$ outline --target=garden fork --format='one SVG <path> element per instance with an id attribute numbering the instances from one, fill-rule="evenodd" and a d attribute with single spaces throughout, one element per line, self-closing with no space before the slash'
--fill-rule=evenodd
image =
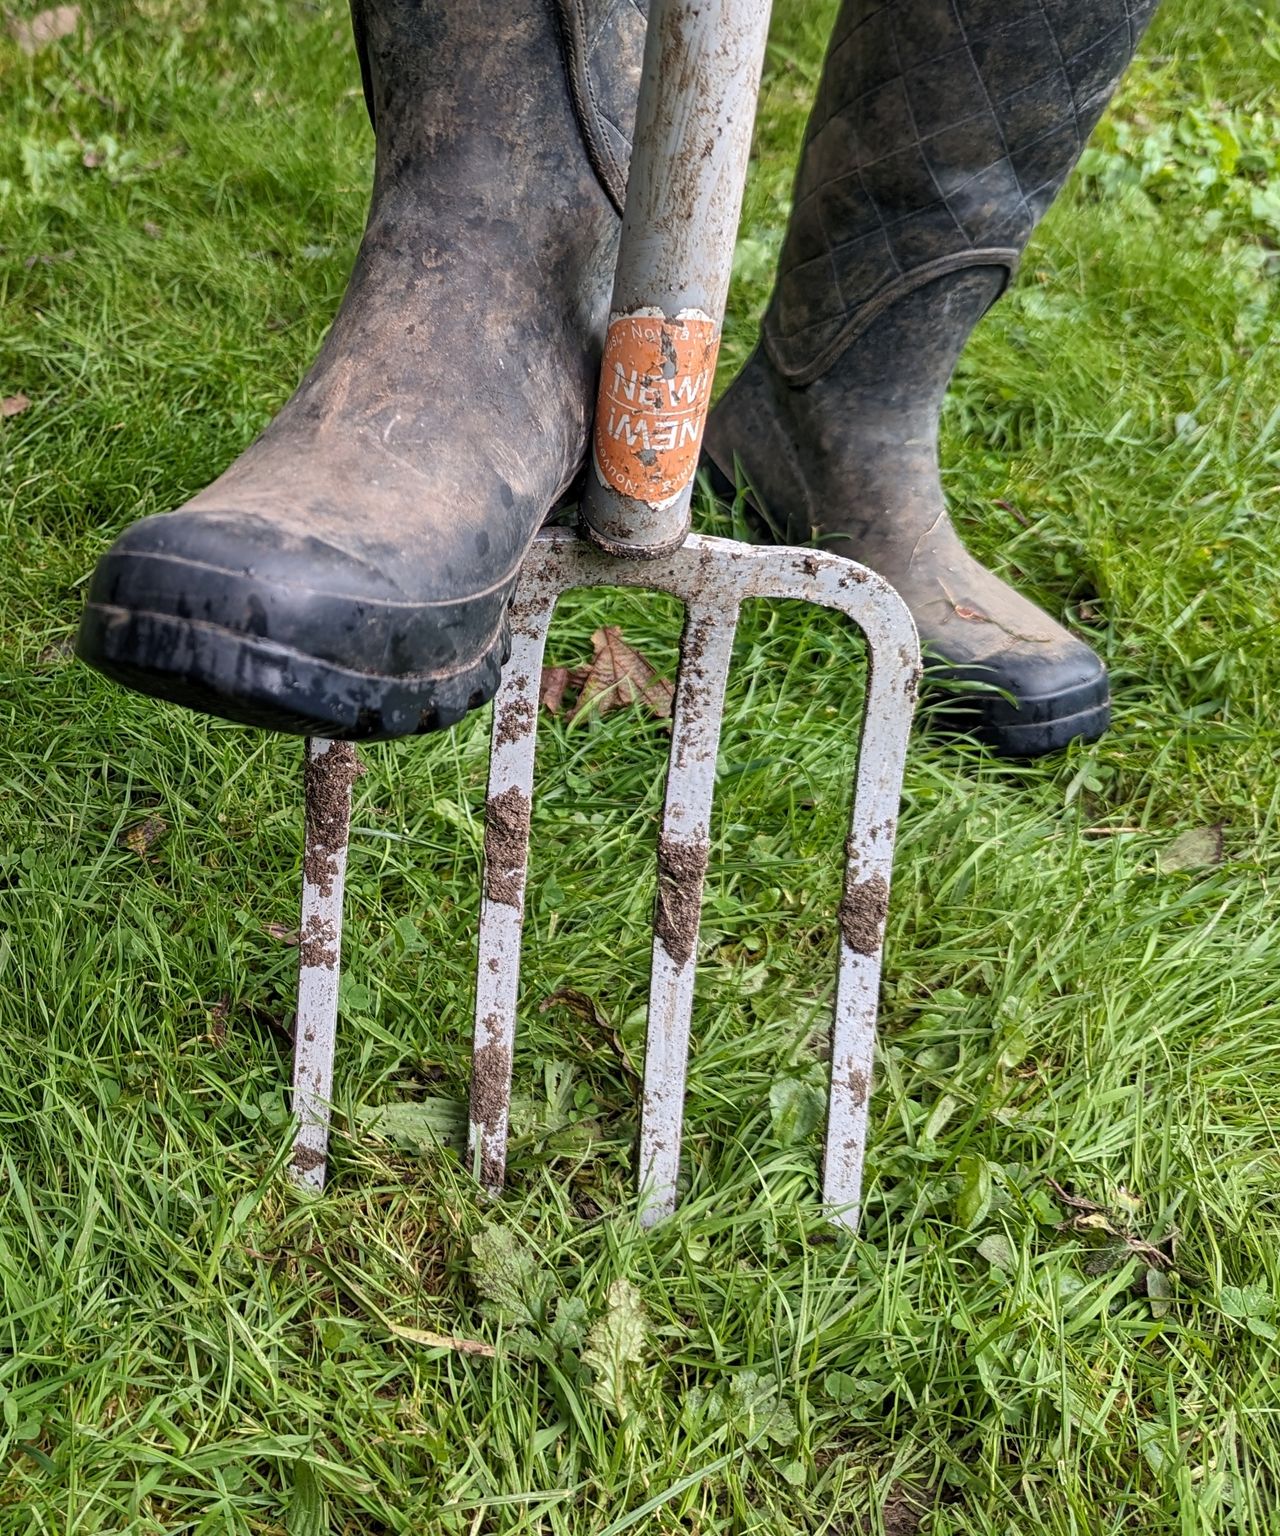
<path id="1" fill-rule="evenodd" d="M 869 667 L 839 927 L 823 1200 L 835 1220 L 853 1229 L 858 1218 L 882 945 L 904 759 L 919 673 L 917 633 L 902 599 L 879 576 L 850 561 L 818 550 L 752 546 L 689 533 L 692 489 L 714 377 L 768 27 L 770 0 L 653 0 L 619 258 L 605 347 L 581 530 L 543 530 L 529 551 L 511 607 L 513 646 L 494 703 L 470 1110 L 469 1159 L 482 1184 L 496 1195 L 504 1182 L 541 667 L 550 619 L 562 593 L 587 586 L 635 587 L 675 594 L 685 606 L 658 867 L 639 1158 L 642 1221 L 650 1225 L 675 1207 L 698 933 L 723 702 L 739 606 L 752 597 L 803 599 L 844 612 L 864 631 Z M 307 810 L 294 1101 L 298 1127 L 293 1166 L 298 1180 L 318 1189 L 324 1180 L 337 1009 L 342 895 L 355 758 L 350 745 L 314 740 L 307 745 Z"/>

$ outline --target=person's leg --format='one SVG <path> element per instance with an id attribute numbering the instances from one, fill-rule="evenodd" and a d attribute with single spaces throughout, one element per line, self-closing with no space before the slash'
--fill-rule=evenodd
<path id="1" fill-rule="evenodd" d="M 987 680 L 1019 702 L 984 693 L 975 705 L 977 732 L 1004 754 L 1034 756 L 1103 732 L 1110 716 L 1106 672 L 1093 652 L 966 554 L 948 519 L 937 464 L 938 414 L 948 380 L 971 330 L 1005 287 L 1030 234 L 1063 184 L 1126 67 L 1158 0 L 844 0 L 804 145 L 791 222 L 759 348 L 711 416 L 707 454 L 725 477 L 740 472 L 772 521 L 796 541 L 812 538 L 881 572 L 903 593 L 928 648 L 966 676 Z"/>
<path id="2" fill-rule="evenodd" d="M 352 0 L 356 35 L 377 142 L 375 185 L 367 229 L 344 302 L 312 370 L 267 430 L 218 480 L 179 511 L 139 521 L 106 554 L 93 579 L 78 646 L 82 658 L 129 686 L 232 719 L 337 738 L 400 735 L 449 725 L 492 693 L 507 644 L 507 602 L 527 543 L 583 465 L 615 258 L 645 24 L 642 0 Z"/>

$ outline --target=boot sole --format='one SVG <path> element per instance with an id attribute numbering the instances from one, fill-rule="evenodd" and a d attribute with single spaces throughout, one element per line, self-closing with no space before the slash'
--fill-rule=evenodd
<path id="1" fill-rule="evenodd" d="M 925 712 L 928 728 L 935 733 L 976 739 L 1002 758 L 1028 760 L 1060 751 L 1073 741 L 1095 742 L 1108 730 L 1112 718 L 1108 677 L 1105 672 L 1072 687 L 1013 699 L 997 693 L 965 695 L 963 703 L 951 702 Z M 733 503 L 740 492 L 707 453 L 700 460 L 714 496 Z M 946 684 L 966 675 L 963 669 L 936 655 L 925 662 L 924 677 Z M 745 501 L 748 517 L 764 538 L 771 531 L 747 495 Z"/>
<path id="2" fill-rule="evenodd" d="M 133 690 L 240 723 L 295 734 L 354 741 L 389 739 L 449 728 L 493 696 L 510 649 L 510 632 L 505 603 L 497 630 L 483 643 L 477 657 L 452 671 L 405 676 L 379 675 L 355 671 L 278 643 L 211 624 L 162 613 L 142 612 L 91 602 L 84 609 L 76 647 L 76 655 L 103 674 Z"/>

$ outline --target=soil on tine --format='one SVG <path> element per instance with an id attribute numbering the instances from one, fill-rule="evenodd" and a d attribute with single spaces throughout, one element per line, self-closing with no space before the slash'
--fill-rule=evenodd
<path id="1" fill-rule="evenodd" d="M 703 883 L 710 849 L 706 843 L 686 843 L 663 834 L 659 841 L 658 860 L 658 886 L 655 931 L 677 967 L 683 968 L 694 954 L 699 926 Z"/>
<path id="2" fill-rule="evenodd" d="M 473 1059 L 470 1105 L 471 1120 L 484 1134 L 487 1142 L 501 1124 L 509 1109 L 511 1070 L 510 1054 L 504 1043 L 494 1042 L 479 1048 Z M 487 1145 L 481 1155 L 480 1181 L 488 1187 L 502 1182 L 504 1170 L 502 1154 L 490 1150 Z M 491 1016 L 489 1024 L 497 1023 Z"/>
<path id="3" fill-rule="evenodd" d="M 485 859 L 485 897 L 492 902 L 520 908 L 523 889 L 523 874 L 529 837 L 531 808 L 529 798 L 514 785 L 486 802 L 484 843 Z"/>
<path id="4" fill-rule="evenodd" d="M 354 746 L 347 742 L 331 742 L 325 755 L 314 757 L 308 750 L 304 772 L 304 783 L 307 812 L 307 834 L 304 855 L 304 878 L 324 897 L 331 895 L 337 870 L 336 856 L 346 844 L 350 819 L 350 794 L 356 779 L 365 772 Z"/>
<path id="5" fill-rule="evenodd" d="M 880 947 L 888 907 L 889 889 L 884 877 L 878 874 L 863 882 L 858 882 L 851 874 L 846 876 L 845 890 L 839 909 L 839 923 L 844 940 L 856 953 L 873 956 Z"/>

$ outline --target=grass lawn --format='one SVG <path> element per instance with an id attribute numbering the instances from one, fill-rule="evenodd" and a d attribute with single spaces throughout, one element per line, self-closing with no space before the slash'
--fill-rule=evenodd
<path id="1" fill-rule="evenodd" d="M 177 505 L 222 469 L 292 389 L 338 301 L 362 222 L 372 148 L 341 0 L 95 0 L 91 29 L 28 57 L 0 33 L 0 396 L 29 400 L 0 429 L 0 1534 L 128 1533 L 962 1533 L 1189 1536 L 1280 1531 L 1280 898 L 1277 623 L 1280 618 L 1280 17 L 1241 0 L 1168 0 L 1116 109 L 962 366 L 946 419 L 949 492 L 970 545 L 1101 647 L 1116 682 L 1116 727 L 1101 744 L 1018 768 L 917 734 L 909 764 L 888 950 L 865 1216 L 859 1241 L 838 1241 L 816 1212 L 821 1027 L 830 998 L 839 856 L 854 743 L 857 648 L 832 616 L 784 605 L 752 609 L 742 627 L 725 731 L 691 1070 L 686 1196 L 678 1218 L 649 1236 L 636 1229 L 629 1188 L 664 732 L 635 711 L 543 730 L 510 1194 L 486 1204 L 427 1127 L 452 1128 L 465 1092 L 487 711 L 452 734 L 369 749 L 357 794 L 333 1178 L 323 1199 L 302 1199 L 286 1181 L 288 1075 L 300 830 L 300 746 L 125 695 L 69 659 L 82 590 L 96 557 L 129 520 Z M 793 160 L 832 0 L 781 0 L 739 259 L 726 368 L 747 352 L 784 224 Z M 552 659 L 576 663 L 606 620 L 663 668 L 678 634 L 671 604 L 622 596 L 570 604 L 552 636 Z M 396 1104 L 411 1133 L 388 1142 L 373 1122 Z"/>

